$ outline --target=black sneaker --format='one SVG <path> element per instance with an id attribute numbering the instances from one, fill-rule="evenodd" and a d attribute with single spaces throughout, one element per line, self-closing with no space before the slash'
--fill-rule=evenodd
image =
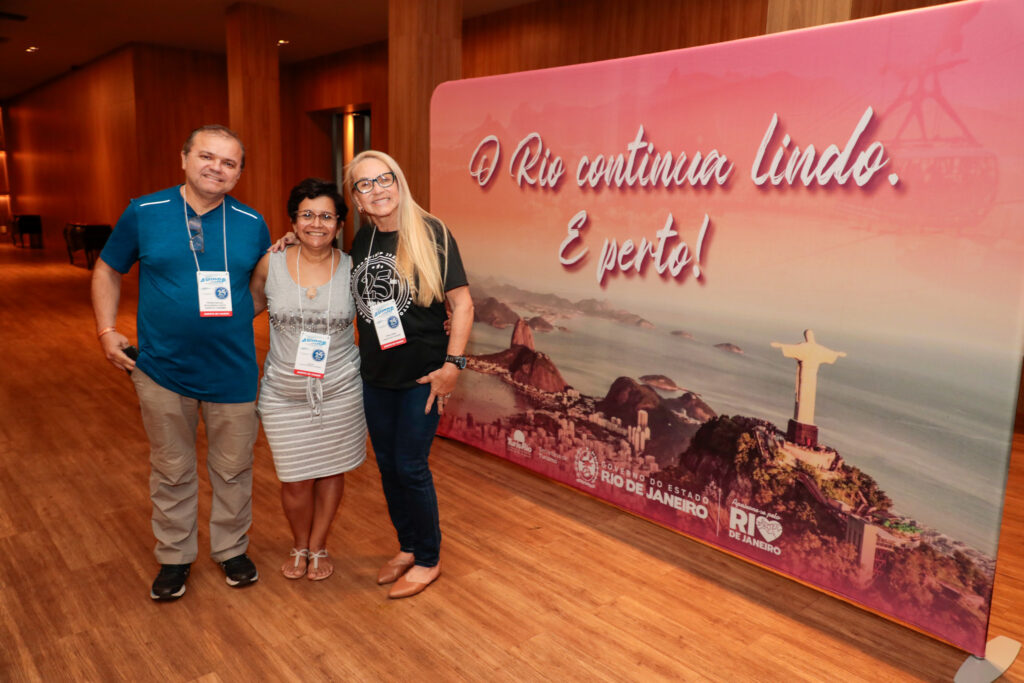
<path id="1" fill-rule="evenodd" d="M 179 598 L 186 592 L 186 581 L 190 572 L 190 564 L 162 564 L 159 572 L 151 587 L 150 597 L 154 600 L 163 601 L 171 601 Z"/>
<path id="2" fill-rule="evenodd" d="M 253 562 L 244 553 L 226 561 L 220 563 L 226 575 L 226 581 L 229 586 L 236 587 L 242 587 L 256 582 L 259 577 L 258 572 Z"/>

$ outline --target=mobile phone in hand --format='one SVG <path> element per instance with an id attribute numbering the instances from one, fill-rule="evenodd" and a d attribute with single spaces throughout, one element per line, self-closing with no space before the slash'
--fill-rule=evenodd
<path id="1" fill-rule="evenodd" d="M 130 345 L 122 349 L 122 352 L 132 360 L 133 362 L 136 361 L 139 355 L 139 350 L 134 345 Z M 125 370 L 129 375 L 132 372 L 129 368 Z"/>

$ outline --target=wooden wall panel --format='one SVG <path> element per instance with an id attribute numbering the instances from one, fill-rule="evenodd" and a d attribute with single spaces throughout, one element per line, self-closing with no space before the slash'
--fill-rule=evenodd
<path id="1" fill-rule="evenodd" d="M 312 176 L 333 179 L 331 119 L 336 112 L 368 107 L 371 113 L 371 145 L 377 149 L 388 150 L 388 58 L 386 42 L 379 42 L 283 68 L 281 77 L 282 111 L 283 182 L 287 191 L 304 177 Z"/>
<path id="2" fill-rule="evenodd" d="M 389 98 L 392 104 L 388 122 L 391 154 L 401 165 L 413 195 L 422 206 L 429 207 L 429 155 L 430 139 L 429 118 L 431 97 L 435 87 L 443 82 L 460 78 L 462 63 L 462 0 L 436 0 L 427 4 L 416 0 L 389 0 L 389 63 L 388 82 Z"/>
<path id="3" fill-rule="evenodd" d="M 631 56 L 760 35 L 764 32 L 769 0 L 693 0 L 686 2 L 675 0 L 637 0 L 627 3 L 610 0 L 556 0 L 529 4 L 464 21 L 462 75 L 467 78 Z"/>
<path id="4" fill-rule="evenodd" d="M 276 218 L 284 213 L 286 195 L 282 187 L 282 156 L 279 59 L 276 37 L 277 14 L 272 9 L 248 3 L 239 3 L 228 8 L 226 20 L 228 91 L 230 126 L 240 135 L 246 146 L 246 167 L 233 194 L 265 216 L 273 237 L 282 236 L 288 227 Z"/>
<path id="5" fill-rule="evenodd" d="M 769 7 L 766 28 L 767 33 L 801 28 L 854 19 L 866 18 L 883 14 L 945 4 L 956 0 L 769 0 Z"/>
<path id="6" fill-rule="evenodd" d="M 62 228 L 67 221 L 115 223 L 129 199 L 181 182 L 180 148 L 190 130 L 202 123 L 227 121 L 226 71 L 223 57 L 155 46 L 129 45 L 17 98 L 8 106 L 8 154 L 13 213 L 41 213 L 44 225 L 44 246 L 63 250 Z"/>
<path id="7" fill-rule="evenodd" d="M 43 217 L 44 246 L 63 249 L 62 228 L 67 221 L 115 222 L 128 198 L 137 192 L 138 167 L 135 152 L 135 102 L 131 48 L 122 48 L 23 95 L 9 104 L 7 137 L 13 213 L 39 214 Z"/>
<path id="8" fill-rule="evenodd" d="M 183 144 L 191 130 L 206 124 L 216 123 L 228 125 L 226 60 L 223 56 L 148 45 L 139 45 L 134 48 L 134 84 L 136 99 L 136 145 L 139 172 L 138 191 L 143 194 L 182 182 L 183 176 L 179 154 Z"/>
<path id="9" fill-rule="evenodd" d="M 463 25 L 463 44 L 462 77 L 468 78 L 631 56 L 761 35 L 770 31 L 802 27 L 942 4 L 957 0 L 729 0 L 637 0 L 627 3 L 610 0 L 545 0 L 466 20 Z"/>
<path id="10" fill-rule="evenodd" d="M 770 0 L 766 26 L 766 32 L 771 33 L 808 27 L 844 21 L 850 19 L 853 0 Z"/>
<path id="11" fill-rule="evenodd" d="M 851 8 L 850 19 L 864 18 L 889 13 L 945 4 L 960 0 L 851 0 Z"/>

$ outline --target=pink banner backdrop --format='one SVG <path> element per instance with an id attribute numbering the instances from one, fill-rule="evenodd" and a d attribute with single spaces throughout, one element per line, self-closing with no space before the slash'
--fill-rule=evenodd
<path id="1" fill-rule="evenodd" d="M 903 621 L 978 655 L 984 650 L 1024 335 L 1024 101 L 1019 68 L 1024 61 L 1024 2 L 981 0 L 766 37 L 613 61 L 448 83 L 436 90 L 431 115 L 431 207 L 450 224 L 463 252 L 477 310 L 467 370 L 442 422 L 440 431 L 688 535 Z"/>

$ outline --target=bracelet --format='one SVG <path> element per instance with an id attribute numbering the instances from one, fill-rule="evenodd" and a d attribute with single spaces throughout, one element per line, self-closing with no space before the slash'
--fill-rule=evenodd
<path id="1" fill-rule="evenodd" d="M 97 338 L 100 338 L 106 334 L 111 332 L 116 331 L 116 328 L 112 326 L 103 329 L 97 333 Z"/>

